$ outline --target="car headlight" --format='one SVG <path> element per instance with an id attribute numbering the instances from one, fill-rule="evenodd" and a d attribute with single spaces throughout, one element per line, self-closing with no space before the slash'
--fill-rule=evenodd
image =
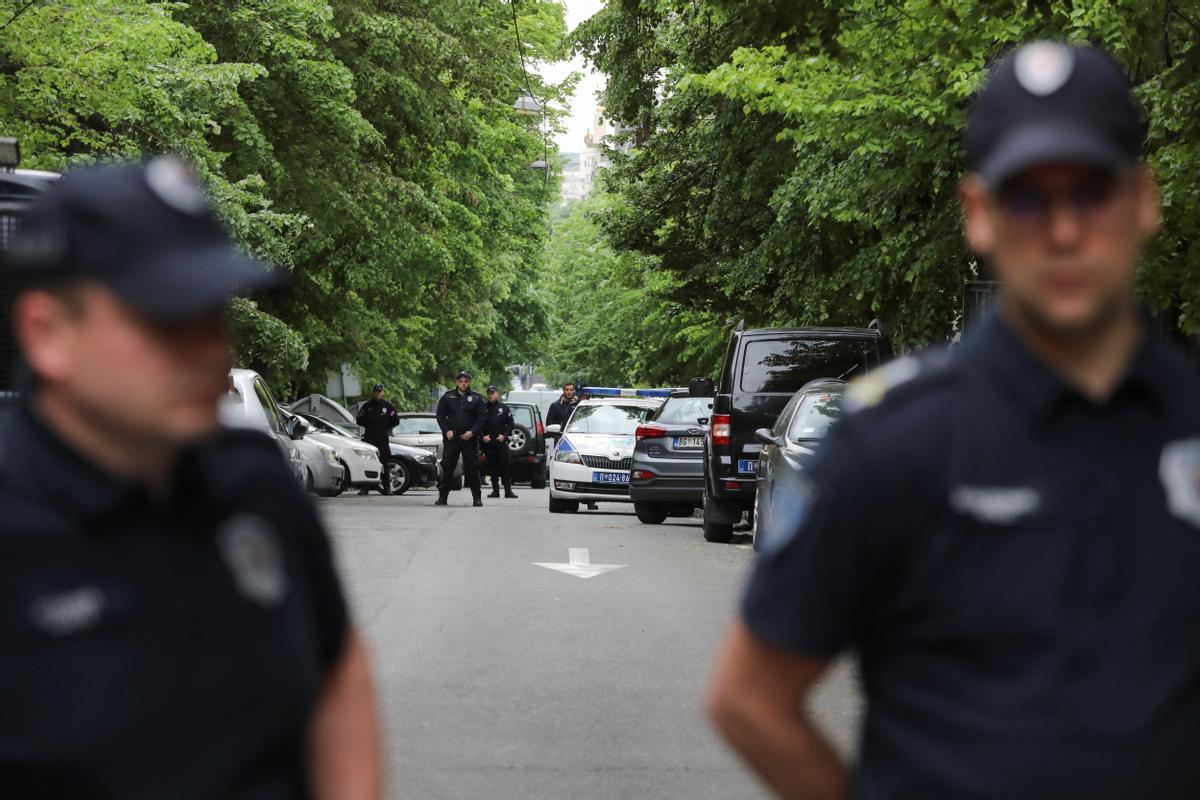
<path id="1" fill-rule="evenodd" d="M 355 454 L 362 458 L 371 459 L 378 459 L 378 453 L 375 449 L 359 448 L 352 448 Z"/>
<path id="2" fill-rule="evenodd" d="M 338 465 L 339 463 L 336 452 L 331 448 L 322 448 L 321 450 L 324 460 L 332 465 Z"/>
<path id="3" fill-rule="evenodd" d="M 436 462 L 435 456 L 431 454 L 426 454 L 417 457 L 418 463 L 428 464 L 432 464 Z"/>
<path id="4" fill-rule="evenodd" d="M 556 454 L 556 460 L 563 463 L 580 464 L 583 463 L 578 452 L 574 450 L 559 450 Z"/>

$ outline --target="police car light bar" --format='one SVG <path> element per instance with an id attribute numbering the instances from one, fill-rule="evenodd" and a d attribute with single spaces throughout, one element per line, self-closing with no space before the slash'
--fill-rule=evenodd
<path id="1" fill-rule="evenodd" d="M 580 393 L 595 397 L 645 398 L 667 398 L 671 392 L 681 390 L 672 388 L 638 389 L 622 387 L 598 387 L 584 386 L 579 388 Z"/>

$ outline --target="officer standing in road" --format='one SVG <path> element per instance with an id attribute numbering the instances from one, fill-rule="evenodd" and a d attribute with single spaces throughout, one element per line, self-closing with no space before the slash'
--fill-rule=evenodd
<path id="1" fill-rule="evenodd" d="M 957 354 L 903 358 L 850 388 L 844 415 L 808 470 L 811 486 L 773 501 L 787 504 L 766 529 L 738 620 L 722 649 L 710 703 L 714 719 L 727 738 L 781 796 L 812 798 L 1194 798 L 1200 785 L 1200 422 L 1200 380 L 1188 359 L 1155 333 L 1136 307 L 1134 287 L 1139 252 L 1160 223 L 1156 181 L 1139 156 L 1144 127 L 1125 74 L 1107 55 L 1096 49 L 1040 41 L 1021 48 L 993 69 L 970 111 L 965 143 L 971 170 L 961 185 L 967 241 L 1003 282 L 996 315 L 966 339 Z M 801 708 L 832 659 L 849 648 L 857 653 L 868 708 L 854 778 Z"/>
<path id="2" fill-rule="evenodd" d="M 484 408 L 483 434 L 482 438 L 492 485 L 491 498 L 499 498 L 501 482 L 504 488 L 504 498 L 516 499 L 517 495 L 512 491 L 512 484 L 509 445 L 509 440 L 512 434 L 514 422 L 511 409 L 500 401 L 497 387 L 490 385 L 487 389 L 486 402 Z"/>
<path id="3" fill-rule="evenodd" d="M 363 441 L 377 447 L 382 465 L 381 492 L 386 495 L 391 493 L 390 476 L 391 453 L 389 436 L 400 420 L 396 409 L 383 398 L 384 388 L 383 384 L 375 384 L 372 388 L 371 396 L 361 407 L 356 417 L 356 423 L 364 429 Z M 368 489 L 362 488 L 359 494 L 368 495 Z"/>
<path id="4" fill-rule="evenodd" d="M 552 403 L 548 409 L 546 419 L 546 425 L 565 425 L 578 401 L 576 394 L 576 383 L 569 381 L 562 385 L 562 392 L 559 399 Z"/>
<path id="5" fill-rule="evenodd" d="M 467 371 L 460 371 L 456 379 L 456 388 L 445 393 L 438 403 L 436 417 L 446 441 L 444 449 L 439 497 L 434 505 L 447 505 L 451 480 L 460 456 L 463 460 L 464 479 L 473 496 L 473 506 L 482 506 L 478 443 L 483 430 L 484 399 L 470 388 L 471 376 Z"/>
<path id="6" fill-rule="evenodd" d="M 161 157 L 146 164 L 96 167 L 69 174 L 30 207 L 5 265 L 16 286 L 11 321 L 33 378 L 0 434 L 0 737 L 0 795 L 16 798 L 380 798 L 381 761 L 372 687 L 363 642 L 352 626 L 323 525 L 270 439 L 260 433 L 220 429 L 217 404 L 227 391 L 232 342 L 224 307 L 235 293 L 277 285 L 277 276 L 235 251 L 186 165 Z"/>

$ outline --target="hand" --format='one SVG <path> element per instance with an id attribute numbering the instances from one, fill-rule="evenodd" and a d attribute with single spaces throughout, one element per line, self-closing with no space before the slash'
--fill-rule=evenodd
<path id="1" fill-rule="evenodd" d="M 481 440 L 485 443 L 490 443 L 491 439 L 491 435 L 484 435 Z"/>
<path id="2" fill-rule="evenodd" d="M 474 436 L 473 431 L 466 431 L 462 437 L 463 441 L 470 441 Z"/>
<path id="3" fill-rule="evenodd" d="M 454 432 L 452 431 L 446 431 L 445 436 L 447 441 L 453 440 L 454 438 Z"/>
<path id="4" fill-rule="evenodd" d="M 497 440 L 500 442 L 504 442 L 507 438 L 502 434 L 498 435 L 497 436 Z"/>

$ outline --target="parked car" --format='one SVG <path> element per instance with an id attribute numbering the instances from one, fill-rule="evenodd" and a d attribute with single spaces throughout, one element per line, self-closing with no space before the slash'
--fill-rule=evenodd
<path id="1" fill-rule="evenodd" d="M 387 493 L 399 495 L 407 492 L 411 488 L 426 488 L 437 485 L 438 475 L 438 462 L 434 455 L 423 449 L 389 442 L 390 452 L 393 460 L 389 474 L 389 484 Z M 302 417 L 317 429 L 350 438 L 360 447 L 370 449 L 376 460 L 376 469 L 380 469 L 376 447 L 364 443 L 347 430 L 315 415 L 301 414 Z M 375 480 L 363 484 L 368 488 L 382 489 L 378 473 Z"/>
<path id="2" fill-rule="evenodd" d="M 683 509 L 690 514 L 693 509 L 702 507 L 704 498 L 704 434 L 713 409 L 713 396 L 699 396 L 688 390 L 676 390 L 650 419 L 636 429 L 630 476 L 630 494 L 639 521 L 648 524 L 660 524 L 675 511 Z"/>
<path id="3" fill-rule="evenodd" d="M 512 412 L 514 424 L 512 436 L 508 440 L 511 470 L 514 482 L 529 483 L 533 489 L 542 489 L 546 487 L 547 477 L 547 457 L 546 436 L 541 412 L 537 405 L 525 403 L 507 403 Z M 481 454 L 481 463 L 486 463 L 485 457 Z"/>
<path id="4" fill-rule="evenodd" d="M 343 468 L 345 475 L 341 488 L 379 488 L 382 474 L 382 465 L 376 448 L 365 443 L 355 437 L 318 417 L 305 415 L 295 415 L 286 410 L 280 409 L 285 419 L 298 416 L 310 427 L 307 437 L 333 448 Z"/>
<path id="5" fill-rule="evenodd" d="M 659 399 L 635 399 L 594 399 L 580 402 L 563 428 L 550 465 L 550 486 L 549 509 L 551 513 L 575 513 L 581 502 L 632 502 L 629 493 L 629 477 L 637 427 L 646 421 L 663 402 Z M 559 425 L 547 426 L 547 432 L 559 432 Z"/>
<path id="6" fill-rule="evenodd" d="M 761 428 L 755 431 L 755 437 L 762 446 L 758 463 L 752 533 L 754 548 L 759 549 L 761 533 L 772 531 L 775 526 L 798 525 L 807 493 L 804 475 L 820 442 L 840 416 L 845 382 L 838 380 L 816 380 L 807 384 L 795 394 L 770 428 Z"/>
<path id="7" fill-rule="evenodd" d="M 313 441 L 304 441 L 309 427 L 299 418 L 285 420 L 279 406 L 265 382 L 255 371 L 243 369 L 233 369 L 230 373 L 230 391 L 222 400 L 220 410 L 222 423 L 234 427 L 250 427 L 272 436 L 279 444 L 298 479 L 307 488 L 319 494 L 335 494 L 340 490 L 344 472 L 333 449 Z"/>
<path id="8" fill-rule="evenodd" d="M 390 450 L 394 465 L 398 463 L 405 465 L 401 471 L 392 473 L 389 478 L 391 494 L 402 494 L 410 488 L 426 488 L 437 485 L 440 466 L 440 439 L 438 452 L 433 454 L 433 459 L 424 458 L 428 453 L 428 448 L 408 445 L 404 437 L 398 436 L 395 431 L 389 436 Z M 318 394 L 312 394 L 290 404 L 288 408 L 310 420 L 316 418 L 357 439 L 361 439 L 364 430 L 356 423 L 356 415 L 331 398 Z M 461 466 L 456 474 L 460 474 L 459 485 L 461 489 Z"/>
<path id="9" fill-rule="evenodd" d="M 391 436 L 392 441 L 424 450 L 434 455 L 440 467 L 445 439 L 438 424 L 435 414 L 418 412 L 403 412 L 399 414 L 400 419 Z M 456 491 L 462 489 L 464 460 L 460 459 L 456 465 L 451 482 L 451 488 Z"/>
<path id="10" fill-rule="evenodd" d="M 761 445 L 754 439 L 754 430 L 774 425 L 776 418 L 793 394 L 811 380 L 829 377 L 843 379 L 860 375 L 891 358 L 891 345 L 876 321 L 866 328 L 810 328 L 745 330 L 741 322 L 730 335 L 708 431 L 705 438 L 705 488 L 703 530 L 706 541 L 730 542 L 733 528 L 745 512 L 752 512 L 756 491 L 755 477 Z"/>

